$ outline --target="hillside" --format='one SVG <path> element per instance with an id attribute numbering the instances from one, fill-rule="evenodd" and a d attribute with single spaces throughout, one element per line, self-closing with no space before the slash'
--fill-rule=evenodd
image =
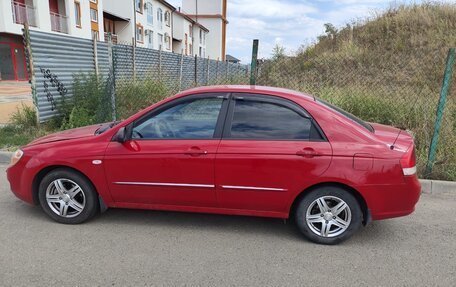
<path id="1" fill-rule="evenodd" d="M 286 57 L 279 54 L 259 66 L 258 84 L 286 87 L 310 93 L 328 100 L 366 120 L 388 124 L 410 129 L 415 134 L 420 162 L 420 172 L 423 177 L 423 170 L 433 132 L 436 111 L 448 49 L 456 46 L 456 4 L 425 3 L 420 5 L 404 5 L 391 8 L 365 20 L 349 24 L 339 30 L 330 24 L 326 24 L 326 34 L 319 37 L 314 45 L 301 48 L 294 57 Z M 438 152 L 438 160 L 434 174 L 425 176 L 444 178 L 456 180 L 456 81 L 448 98 Z"/>

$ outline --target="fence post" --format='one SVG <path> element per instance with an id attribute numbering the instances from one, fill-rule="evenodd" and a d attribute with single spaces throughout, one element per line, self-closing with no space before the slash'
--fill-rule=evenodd
<path id="1" fill-rule="evenodd" d="M 194 72 L 194 82 L 195 88 L 198 84 L 198 81 L 197 76 L 198 78 L 197 71 L 197 63 L 198 65 L 197 55 L 195 55 L 195 59 L 194 63 L 195 67 Z"/>
<path id="2" fill-rule="evenodd" d="M 134 44 L 132 46 L 132 59 L 133 75 L 133 81 L 136 81 L 136 62 L 135 64 L 136 56 L 136 48 L 135 37 L 132 37 L 132 41 Z"/>
<path id="3" fill-rule="evenodd" d="M 254 39 L 253 42 L 252 52 L 251 65 L 250 84 L 251 85 L 255 85 L 256 83 L 256 71 L 258 52 L 259 39 Z"/>
<path id="4" fill-rule="evenodd" d="M 426 166 L 426 175 L 429 175 L 432 171 L 435 160 L 436 153 L 441 123 L 443 117 L 443 113 L 445 108 L 446 100 L 451 85 L 453 70 L 455 60 L 456 48 L 450 48 L 448 53 L 442 86 L 441 88 L 439 101 L 437 109 L 436 118 L 434 127 L 434 131 L 429 150 L 428 160 Z"/>
<path id="5" fill-rule="evenodd" d="M 93 44 L 94 58 L 95 74 L 98 80 L 99 73 L 98 58 L 97 45 L 97 41 L 95 35 L 93 38 Z"/>
<path id="6" fill-rule="evenodd" d="M 114 61 L 113 59 L 114 55 L 112 47 L 113 46 L 112 41 L 112 36 L 110 32 L 108 34 L 108 41 L 107 45 L 108 51 L 109 73 L 109 77 L 111 81 L 110 97 L 111 101 L 112 109 L 112 120 L 115 121 L 116 119 L 116 107 L 115 82 L 115 76 Z"/>
<path id="7" fill-rule="evenodd" d="M 206 85 L 209 85 L 209 70 L 210 60 L 208 55 L 207 59 L 206 72 L 207 72 L 206 75 Z"/>
<path id="8" fill-rule="evenodd" d="M 162 45 L 160 45 L 159 54 L 159 64 L 158 62 L 159 66 L 158 64 L 159 81 L 161 81 L 162 77 Z"/>
<path id="9" fill-rule="evenodd" d="M 184 49 L 181 49 L 180 67 L 179 78 L 179 89 L 177 90 L 181 91 L 182 89 L 182 85 L 183 69 L 183 61 Z"/>
<path id="10" fill-rule="evenodd" d="M 24 22 L 24 37 L 26 54 L 29 73 L 29 81 L 31 85 L 32 99 L 35 107 L 37 120 L 37 124 L 39 125 L 40 123 L 40 118 L 38 104 L 38 100 L 36 90 L 36 80 L 34 70 L 34 66 L 31 46 L 30 37 L 30 33 L 29 26 L 28 22 Z"/>

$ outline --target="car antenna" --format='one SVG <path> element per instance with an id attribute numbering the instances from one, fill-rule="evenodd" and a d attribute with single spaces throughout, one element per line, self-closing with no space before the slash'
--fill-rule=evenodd
<path id="1" fill-rule="evenodd" d="M 399 131 L 396 137 L 396 138 L 393 143 L 390 147 L 391 150 L 393 150 L 395 146 L 395 144 L 398 138 L 402 131 L 402 129 L 399 129 Z"/>

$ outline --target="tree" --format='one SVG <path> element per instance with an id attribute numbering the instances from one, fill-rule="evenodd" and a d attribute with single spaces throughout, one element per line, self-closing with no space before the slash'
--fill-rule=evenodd
<path id="1" fill-rule="evenodd" d="M 282 58 L 285 57 L 285 48 L 277 43 L 274 47 L 272 51 L 272 58 L 273 60 L 277 60 Z"/>

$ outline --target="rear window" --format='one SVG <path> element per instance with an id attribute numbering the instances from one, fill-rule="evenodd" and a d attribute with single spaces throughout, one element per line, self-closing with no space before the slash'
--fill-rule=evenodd
<path id="1" fill-rule="evenodd" d="M 374 132 L 374 128 L 371 125 L 357 117 L 340 108 L 329 103 L 323 100 L 319 99 L 317 99 L 317 103 L 318 102 L 337 112 L 347 118 L 356 123 L 360 125 L 369 131 L 373 133 Z"/>

